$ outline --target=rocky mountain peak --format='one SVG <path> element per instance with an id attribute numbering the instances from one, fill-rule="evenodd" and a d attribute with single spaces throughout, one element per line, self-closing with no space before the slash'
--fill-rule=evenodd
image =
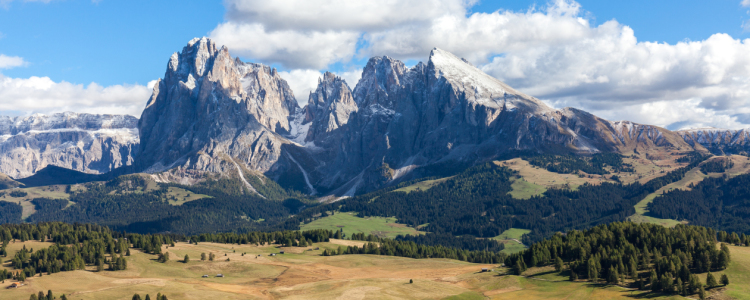
<path id="1" fill-rule="evenodd" d="M 702 146 L 712 153 L 718 155 L 743 154 L 750 153 L 750 129 L 743 129 L 735 130 L 715 128 L 696 128 L 676 131 L 690 146 L 697 147 Z"/>
<path id="2" fill-rule="evenodd" d="M 395 104 L 389 100 L 389 94 L 395 93 L 401 89 L 403 78 L 407 70 L 403 62 L 391 58 L 387 56 L 381 57 L 372 57 L 364 68 L 361 77 L 354 90 L 354 98 L 360 107 L 365 107 L 376 104 L 391 110 Z"/>
<path id="3" fill-rule="evenodd" d="M 332 132 L 348 123 L 350 115 L 358 110 L 357 104 L 354 100 L 351 90 L 346 82 L 341 78 L 330 72 L 325 72 L 322 78 L 319 78 L 318 85 L 315 91 L 310 93 L 308 103 L 304 110 L 305 118 L 303 124 L 312 123 L 308 131 L 305 140 L 306 142 L 314 141 L 316 145 L 325 145 L 332 141 L 329 136 Z"/>
<path id="4" fill-rule="evenodd" d="M 0 135 L 14 135 L 32 131 L 67 130 L 90 130 L 113 129 L 134 129 L 138 121 L 136 117 L 125 115 L 109 115 L 111 114 L 100 115 L 83 113 L 66 112 L 49 115 L 37 114 L 29 116 L 10 117 L 8 116 L 0 116 Z"/>
<path id="5" fill-rule="evenodd" d="M 511 150 L 532 150 L 551 153 L 618 151 L 624 152 L 657 147 L 675 149 L 688 145 L 667 130 L 651 126 L 615 124 L 575 109 L 554 110 L 535 98 L 517 91 L 450 52 L 433 48 L 427 62 L 408 68 L 400 61 L 387 56 L 371 58 L 364 67 L 361 78 L 353 90 L 343 79 L 327 71 L 319 80 L 315 91 L 310 93 L 307 106 L 300 110 L 288 85 L 273 68 L 261 64 L 247 63 L 231 57 L 227 48 L 218 48 L 209 38 L 191 40 L 182 52 L 171 56 L 165 78 L 157 84 L 138 125 L 142 135 L 139 162 L 143 170 L 164 175 L 159 178 L 184 182 L 199 180 L 208 173 L 241 174 L 242 170 L 258 172 L 303 191 L 340 195 L 351 195 L 418 176 L 427 176 L 439 166 L 463 166 L 492 159 Z"/>
<path id="6" fill-rule="evenodd" d="M 550 113 L 554 110 L 537 99 L 517 91 L 496 78 L 489 75 L 474 66 L 466 60 L 455 55 L 449 52 L 435 47 L 431 52 L 427 66 L 436 78 L 443 78 L 461 92 L 464 93 L 467 100 L 490 107 L 510 109 L 521 108 L 532 111 L 542 113 Z"/>
<path id="7" fill-rule="evenodd" d="M 180 53 L 174 52 L 170 58 L 165 76 L 165 80 L 173 81 L 172 80 L 185 82 L 189 81 L 189 77 L 195 79 L 204 76 L 206 72 L 210 69 L 213 62 L 219 51 L 216 48 L 216 44 L 210 39 L 204 37 L 202 38 L 194 38 L 186 45 Z"/>
<path id="8" fill-rule="evenodd" d="M 205 173 L 224 173 L 228 170 L 247 168 L 264 172 L 273 166 L 280 157 L 280 146 L 286 142 L 280 135 L 291 130 L 290 119 L 299 108 L 292 91 L 275 69 L 261 64 L 245 63 L 231 56 L 227 47 L 220 48 L 209 38 L 192 39 L 182 51 L 171 56 L 164 78 L 156 86 L 138 125 L 142 138 L 137 165 L 142 170 L 157 172 L 177 169 L 177 177 L 188 181 L 199 178 Z"/>

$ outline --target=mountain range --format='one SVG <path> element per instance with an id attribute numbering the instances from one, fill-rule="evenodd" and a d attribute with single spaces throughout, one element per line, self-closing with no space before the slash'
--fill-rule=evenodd
<path id="1" fill-rule="evenodd" d="M 677 131 L 626 121 L 609 121 L 575 108 L 554 109 L 537 99 L 514 89 L 449 52 L 436 48 L 431 51 L 428 61 L 409 68 L 402 62 L 386 56 L 370 58 L 363 70 L 361 78 L 353 88 L 341 78 L 327 71 L 303 108 L 298 105 L 292 90 L 275 68 L 260 64 L 243 62 L 208 38 L 196 38 L 170 57 L 164 77 L 158 81 L 140 117 L 67 113 L 44 116 L 0 118 L 0 172 L 17 179 L 30 176 L 50 165 L 100 175 L 117 169 L 121 173 L 149 173 L 156 181 L 192 184 L 210 178 L 240 178 L 249 192 L 258 193 L 258 183 L 270 179 L 285 187 L 316 196 L 351 196 L 408 180 L 441 174 L 491 160 L 516 151 L 528 151 L 561 155 L 612 152 L 628 155 L 635 153 L 659 156 L 696 151 L 728 154 L 748 151 L 750 135 L 745 131 L 710 129 Z"/>

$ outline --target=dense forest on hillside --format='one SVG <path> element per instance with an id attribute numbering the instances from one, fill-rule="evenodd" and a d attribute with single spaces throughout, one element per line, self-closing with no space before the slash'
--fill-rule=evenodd
<path id="1" fill-rule="evenodd" d="M 691 224 L 706 226 L 718 229 L 750 234 L 750 174 L 745 174 L 730 178 L 721 177 L 717 178 L 707 178 L 691 188 L 691 190 L 673 190 L 655 198 L 653 202 L 649 205 L 650 215 L 661 218 L 667 218 L 681 220 L 689 220 Z"/>
<path id="2" fill-rule="evenodd" d="M 304 205 L 301 201 L 290 198 L 284 201 L 270 200 L 242 191 L 242 184 L 237 180 L 220 179 L 193 186 L 180 186 L 191 192 L 213 196 L 207 198 L 186 202 L 180 205 L 170 205 L 166 200 L 167 187 L 175 185 L 159 185 L 152 190 L 146 190 L 149 183 L 138 175 L 119 177 L 104 184 L 93 183 L 86 185 L 87 190 L 79 192 L 71 192 L 70 201 L 76 204 L 63 209 L 69 201 L 41 198 L 32 200 L 38 210 L 27 219 L 31 222 L 48 222 L 52 221 L 73 222 L 86 222 L 109 226 L 116 229 L 142 233 L 161 232 L 191 233 L 251 230 L 259 227 L 257 220 L 265 220 L 270 223 L 279 222 Z M 13 220 L 17 223 L 21 218 Z"/>
<path id="3" fill-rule="evenodd" d="M 256 230 L 298 230 L 300 223 L 307 223 L 333 212 L 357 212 L 359 216 L 395 217 L 403 223 L 431 233 L 420 237 L 403 237 L 402 241 L 413 241 L 426 244 L 477 250 L 494 249 L 498 246 L 467 242 L 473 237 L 493 237 L 510 228 L 523 228 L 533 230 L 522 239 L 527 244 L 551 236 L 554 232 L 586 228 L 599 224 L 623 220 L 634 213 L 633 205 L 649 194 L 668 184 L 682 179 L 685 173 L 705 159 L 701 154 L 688 156 L 691 165 L 673 171 L 646 183 L 583 185 L 574 190 L 550 189 L 542 195 L 526 200 L 513 199 L 509 194 L 515 171 L 490 163 L 474 166 L 427 190 L 418 190 L 407 193 L 393 191 L 414 181 L 329 204 L 321 205 L 294 191 L 287 191 L 269 180 L 253 179 L 253 184 L 266 198 L 250 193 L 238 179 L 209 180 L 192 186 L 173 184 L 157 184 L 137 175 L 122 176 L 104 183 L 87 183 L 84 189 L 69 190 L 70 200 L 38 198 L 32 201 L 37 211 L 24 221 L 35 222 L 89 222 L 110 226 L 115 229 L 141 233 L 168 232 L 187 234 L 203 232 L 244 232 Z M 563 166 L 567 169 L 580 171 L 591 167 L 623 170 L 627 168 L 619 154 L 598 154 L 591 157 L 576 158 L 527 154 L 549 165 Z M 195 194 L 203 194 L 209 197 L 172 205 L 167 200 L 168 188 L 180 188 Z M 12 203 L 0 202 L 1 216 L 4 222 L 21 222 L 21 206 Z"/>
<path id="4" fill-rule="evenodd" d="M 295 229 L 299 222 L 309 222 L 329 211 L 356 212 L 361 216 L 396 217 L 400 222 L 415 227 L 426 224 L 422 229 L 433 234 L 461 236 L 493 237 L 510 228 L 525 228 L 533 231 L 524 237 L 524 243 L 537 241 L 558 231 L 587 228 L 599 224 L 625 220 L 629 216 L 635 213 L 633 206 L 649 194 L 668 184 L 682 179 L 687 171 L 697 166 L 701 160 L 695 160 L 691 164 L 668 173 L 645 184 L 635 183 L 626 185 L 607 183 L 596 185 L 583 185 L 574 190 L 549 189 L 543 196 L 524 200 L 515 199 L 507 194 L 511 189 L 512 170 L 490 163 L 473 167 L 444 182 L 424 191 L 396 192 L 387 189 L 308 209 L 285 223 L 281 228 Z"/>
<path id="5" fill-rule="evenodd" d="M 544 168 L 551 172 L 566 174 L 582 172 L 589 174 L 597 174 L 601 175 L 611 173 L 605 168 L 608 166 L 615 172 L 633 172 L 634 170 L 631 165 L 623 162 L 622 155 L 615 153 L 599 153 L 595 154 L 590 157 L 569 155 L 562 156 L 547 154 L 522 153 L 520 157 L 527 161 L 532 165 Z"/>
<path id="6" fill-rule="evenodd" d="M 731 259 L 728 247 L 724 245 L 717 249 L 717 233 L 713 229 L 696 226 L 677 225 L 674 229 L 652 224 L 624 222 L 598 226 L 582 231 L 570 231 L 565 234 L 556 234 L 551 238 L 531 245 L 527 250 L 511 255 L 505 259 L 505 264 L 513 268 L 515 273 L 522 274 L 528 267 L 554 265 L 559 272 L 567 266 L 571 280 L 584 279 L 595 282 L 605 281 L 611 284 L 624 284 L 629 278 L 632 287 L 660 292 L 675 293 L 686 295 L 699 292 L 705 286 L 695 274 L 726 269 Z M 718 284 L 709 280 L 706 287 L 712 287 Z M 729 234 L 723 233 L 722 237 L 726 238 Z"/>

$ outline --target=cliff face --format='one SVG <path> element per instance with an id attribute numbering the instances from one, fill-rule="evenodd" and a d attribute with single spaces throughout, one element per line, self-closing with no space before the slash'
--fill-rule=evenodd
<path id="1" fill-rule="evenodd" d="M 310 93 L 308 103 L 304 109 L 304 122 L 300 125 L 305 125 L 310 124 L 304 139 L 305 142 L 313 142 L 317 145 L 329 148 L 334 147 L 334 143 L 340 140 L 337 136 L 333 136 L 338 129 L 344 126 L 348 123 L 350 115 L 358 110 L 358 106 L 354 101 L 351 90 L 344 80 L 327 71 L 319 81 L 318 86 L 315 91 Z"/>
<path id="2" fill-rule="evenodd" d="M 157 84 L 138 124 L 141 135 L 140 154 L 136 161 L 138 167 L 147 172 L 156 173 L 170 171 L 164 179 L 189 183 L 200 179 L 207 173 L 240 173 L 239 166 L 260 172 L 272 171 L 281 154 L 281 145 L 290 142 L 280 135 L 290 131 L 290 116 L 299 109 L 292 92 L 285 81 L 280 78 L 276 70 L 264 65 L 244 63 L 237 59 L 233 59 L 226 48 L 217 49 L 211 39 L 192 39 L 181 53 L 176 53 L 171 56 L 164 79 Z"/>
<path id="3" fill-rule="evenodd" d="M 675 133 L 662 128 L 625 121 L 611 122 L 574 108 L 553 109 L 537 99 L 517 91 L 449 52 L 434 48 L 427 62 L 408 68 L 401 62 L 386 56 L 370 58 L 353 90 L 344 80 L 326 71 L 303 109 L 299 107 L 289 86 L 274 69 L 261 64 L 247 63 L 231 57 L 228 48 L 219 48 L 208 38 L 196 38 L 170 57 L 164 77 L 155 86 L 140 119 L 128 116 L 92 115 L 67 113 L 48 117 L 0 118 L 0 172 L 17 178 L 31 175 L 49 164 L 90 173 L 103 173 L 122 166 L 133 165 L 128 171 L 147 172 L 159 180 L 191 184 L 211 176 L 240 177 L 251 192 L 269 176 L 283 185 L 316 195 L 353 195 L 419 176 L 427 176 L 493 159 L 510 150 L 527 150 L 556 154 L 610 152 L 688 151 L 713 147 L 714 152 L 745 150 L 749 135 L 742 131 L 695 131 Z"/>
<path id="4" fill-rule="evenodd" d="M 318 169 L 324 176 L 315 184 L 332 189 L 335 194 L 351 194 L 372 189 L 416 174 L 424 175 L 424 168 L 469 165 L 491 159 L 510 150 L 529 150 L 552 153 L 593 153 L 603 151 L 630 152 L 657 149 L 687 150 L 692 149 L 679 136 L 665 129 L 626 122 L 611 122 L 582 111 L 570 108 L 555 110 L 536 99 L 515 90 L 450 53 L 434 48 L 427 64 L 420 63 L 412 68 L 406 68 L 402 62 L 386 57 L 372 58 L 364 69 L 362 76 L 353 93 L 358 109 L 352 113 L 348 122 L 341 130 L 340 149 L 333 158 Z"/>
<path id="5" fill-rule="evenodd" d="M 676 132 L 689 144 L 695 147 L 702 147 L 716 155 L 745 154 L 750 153 L 750 131 L 747 129 L 733 130 L 713 128 L 703 128 L 701 129 L 681 130 Z"/>
<path id="6" fill-rule="evenodd" d="M 210 39 L 193 39 L 180 53 L 171 56 L 164 79 L 157 84 L 138 125 L 142 137 L 136 166 L 165 180 L 188 183 L 200 180 L 208 174 L 239 175 L 242 170 L 254 174 L 262 174 L 312 194 L 351 195 L 407 179 L 411 176 L 428 174 L 430 169 L 469 165 L 491 159 L 509 150 L 529 150 L 554 153 L 593 153 L 601 151 L 631 152 L 658 149 L 693 149 L 677 135 L 662 128 L 625 122 L 610 122 L 576 109 L 555 110 L 536 99 L 515 90 L 452 54 L 436 48 L 432 51 L 428 61 L 407 69 L 402 62 L 388 57 L 376 57 L 369 60 L 358 83 L 352 91 L 344 80 L 326 72 L 303 110 L 298 107 L 287 84 L 273 68 L 232 59 L 227 48 L 218 49 Z"/>
<path id="7" fill-rule="evenodd" d="M 22 178 L 30 176 L 48 165 L 53 165 L 88 173 L 98 174 L 108 172 L 116 168 L 132 164 L 138 149 L 137 117 L 117 115 L 100 115 L 69 113 L 49 115 L 36 115 L 25 117 L 0 117 L 0 172 L 15 178 Z"/>

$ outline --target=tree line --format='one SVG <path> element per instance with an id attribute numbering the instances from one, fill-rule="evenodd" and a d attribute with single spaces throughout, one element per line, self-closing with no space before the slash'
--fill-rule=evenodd
<path id="1" fill-rule="evenodd" d="M 395 217 L 402 223 L 414 227 L 427 224 L 421 229 L 439 236 L 428 235 L 422 239 L 438 241 L 446 246 L 457 246 L 458 241 L 441 238 L 448 235 L 492 238 L 511 228 L 523 228 L 533 230 L 521 238 L 526 245 L 550 236 L 555 232 L 587 228 L 596 225 L 625 220 L 635 213 L 634 205 L 663 186 L 682 179 L 689 170 L 697 166 L 702 160 L 696 159 L 685 167 L 676 169 L 644 184 L 637 182 L 631 184 L 613 183 L 603 183 L 598 185 L 584 184 L 575 190 L 565 189 L 550 189 L 541 196 L 535 196 L 527 200 L 514 199 L 507 193 L 511 191 L 512 177 L 516 175 L 513 170 L 491 163 L 475 166 L 427 190 L 418 190 L 407 193 L 394 191 L 395 188 L 385 189 L 339 201 L 335 203 L 309 208 L 279 225 L 281 229 L 297 229 L 300 223 L 307 223 L 326 216 L 332 211 L 357 212 L 359 216 Z"/>
<path id="2" fill-rule="evenodd" d="M 556 270 L 569 272 L 571 280 L 586 280 L 596 283 L 601 282 L 623 285 L 665 293 L 694 294 L 704 287 L 695 273 L 715 272 L 726 269 L 732 259 L 728 248 L 725 243 L 717 250 L 717 231 L 709 228 L 697 226 L 678 225 L 674 228 L 666 228 L 660 225 L 628 222 L 616 222 L 605 225 L 599 225 L 587 230 L 573 230 L 533 244 L 527 250 L 508 256 L 503 262 L 517 274 L 523 274 L 529 267 L 555 265 Z M 708 280 L 707 287 L 717 286 L 715 277 L 709 275 L 714 281 Z M 720 281 L 728 283 L 728 278 L 724 274 Z M 718 236 L 733 236 L 725 233 Z"/>
<path id="3" fill-rule="evenodd" d="M 267 223 L 276 223 L 287 218 L 299 209 L 301 201 L 290 198 L 286 201 L 264 199 L 247 191 L 243 192 L 244 187 L 240 181 L 227 179 L 211 180 L 192 186 L 180 186 L 192 193 L 209 195 L 209 197 L 184 203 L 180 205 L 170 205 L 166 196 L 169 188 L 176 185 L 158 184 L 155 189 L 148 187 L 149 183 L 140 176 L 130 175 L 116 178 L 105 183 L 87 183 L 83 191 L 70 192 L 70 199 L 75 205 L 68 206 L 69 200 L 39 198 L 32 201 L 37 211 L 28 218 L 28 222 L 82 222 L 106 225 L 118 230 L 141 233 L 172 232 L 187 234 L 206 232 L 224 232 L 238 230 L 258 230 L 265 226 L 255 220 L 263 220 Z M 7 210 L 12 214 L 0 214 L 0 221 L 17 223 L 21 221 L 20 206 L 6 205 L 0 202 L 0 212 Z"/>
<path id="4" fill-rule="evenodd" d="M 445 258 L 458 260 L 475 263 L 492 264 L 497 264 L 503 262 L 507 255 L 503 252 L 499 252 L 480 250 L 473 251 L 462 249 L 447 247 L 441 245 L 433 246 L 418 244 L 411 241 L 395 240 L 384 238 L 379 238 L 372 235 L 362 236 L 354 235 L 355 239 L 359 238 L 370 241 L 366 243 L 361 247 L 355 246 L 340 247 L 336 250 L 324 250 L 322 256 L 364 254 L 406 257 L 415 259 L 434 258 Z"/>
<path id="5" fill-rule="evenodd" d="M 660 218 L 682 220 L 689 220 L 691 224 L 706 226 L 718 229 L 746 234 L 750 234 L 750 174 L 743 174 L 730 178 L 725 177 L 713 178 L 709 177 L 695 185 L 690 184 L 690 190 L 673 190 L 656 197 L 653 202 L 649 204 L 649 215 Z M 736 244 L 744 244 L 748 242 L 746 237 Z"/>

